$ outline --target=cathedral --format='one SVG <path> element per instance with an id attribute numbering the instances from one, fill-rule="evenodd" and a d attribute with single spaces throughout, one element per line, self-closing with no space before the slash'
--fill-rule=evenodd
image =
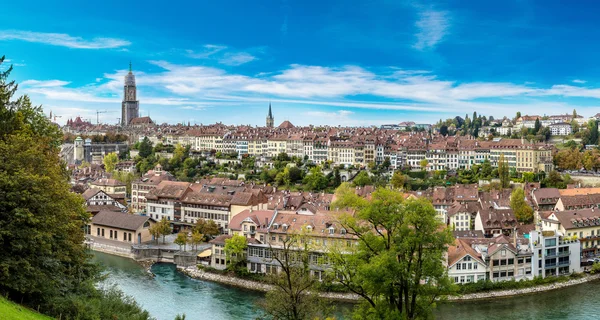
<path id="1" fill-rule="evenodd" d="M 131 120 L 139 117 L 139 102 L 137 99 L 137 92 L 135 80 L 135 77 L 132 72 L 131 62 L 130 61 L 129 69 L 129 73 L 125 76 L 124 89 L 124 93 L 122 105 L 122 109 L 121 126 L 127 126 L 131 124 Z"/>

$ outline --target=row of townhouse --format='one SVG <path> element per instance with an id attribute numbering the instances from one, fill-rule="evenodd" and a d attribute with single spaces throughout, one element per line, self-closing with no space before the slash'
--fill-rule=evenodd
<path id="1" fill-rule="evenodd" d="M 302 234 L 303 245 L 310 249 L 309 256 L 311 275 L 321 280 L 328 267 L 327 254 L 331 248 L 342 249 L 356 246 L 357 239 L 348 233 L 338 222 L 340 212 L 328 211 L 308 212 L 299 209 L 295 211 L 263 210 L 245 210 L 234 217 L 230 224 L 230 235 L 222 235 L 210 241 L 212 245 L 211 266 L 217 269 L 225 269 L 229 262 L 224 250 L 226 240 L 235 235 L 243 235 L 247 240 L 246 258 L 248 270 L 253 273 L 273 273 L 280 272 L 281 267 L 272 255 L 281 253 L 288 238 L 292 234 Z M 298 249 L 294 246 L 292 252 Z"/>
<path id="2" fill-rule="evenodd" d="M 512 239 L 506 236 L 499 236 L 492 238 L 485 238 L 482 234 L 472 233 L 455 233 L 456 238 L 454 244 L 448 248 L 447 262 L 448 276 L 456 283 L 462 284 L 483 281 L 530 280 L 536 277 L 544 277 L 564 275 L 581 272 L 580 242 L 563 236 L 564 234 L 558 231 L 534 231 L 529 232 L 525 237 L 518 237 L 514 234 Z"/>
<path id="3" fill-rule="evenodd" d="M 435 134 L 402 132 L 370 128 L 316 128 L 312 127 L 298 128 L 290 124 L 287 128 L 253 128 L 245 126 L 229 127 L 224 126 L 193 128 L 186 131 L 176 131 L 164 135 L 166 143 L 188 145 L 196 151 L 212 151 L 226 153 L 236 153 L 240 157 L 247 155 L 266 160 L 272 159 L 281 153 L 311 161 L 318 164 L 330 161 L 336 165 L 355 166 L 365 166 L 371 163 L 381 164 L 389 158 L 392 169 L 408 166 L 420 169 L 423 160 L 427 160 L 426 171 L 468 169 L 489 159 L 495 167 L 502 154 L 510 167 L 522 172 L 528 171 L 533 172 L 543 171 L 548 172 L 553 169 L 552 158 L 553 149 L 548 145 L 528 142 L 522 139 L 496 139 L 492 141 L 479 141 L 464 137 L 446 137 Z"/>
<path id="4" fill-rule="evenodd" d="M 146 214 L 155 220 L 160 220 L 164 218 L 176 225 L 186 227 L 194 225 L 200 219 L 213 220 L 222 231 L 226 232 L 230 220 L 238 213 L 248 208 L 259 209 L 266 206 L 267 199 L 262 190 L 256 188 L 252 185 L 245 185 L 240 181 L 215 178 L 209 180 L 193 183 L 163 180 L 145 195 L 146 201 Z"/>

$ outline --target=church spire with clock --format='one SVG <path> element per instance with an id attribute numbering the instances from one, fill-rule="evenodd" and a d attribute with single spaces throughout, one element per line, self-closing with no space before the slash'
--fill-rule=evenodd
<path id="1" fill-rule="evenodd" d="M 129 125 L 132 119 L 139 117 L 139 102 L 137 99 L 137 92 L 135 80 L 135 77 L 132 72 L 132 67 L 130 61 L 129 67 L 129 71 L 124 80 L 124 95 L 122 105 L 122 112 L 121 123 L 123 127 Z"/>

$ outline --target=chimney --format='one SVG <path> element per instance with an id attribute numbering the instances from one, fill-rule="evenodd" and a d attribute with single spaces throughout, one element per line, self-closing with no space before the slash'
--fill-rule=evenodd
<path id="1" fill-rule="evenodd" d="M 517 236 L 516 227 L 513 227 L 513 244 L 515 247 L 516 249 L 517 247 Z"/>

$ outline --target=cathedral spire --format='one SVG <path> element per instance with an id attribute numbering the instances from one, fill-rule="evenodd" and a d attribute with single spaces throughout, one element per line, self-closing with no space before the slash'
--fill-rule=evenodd
<path id="1" fill-rule="evenodd" d="M 271 103 L 269 103 L 269 109 L 268 114 L 266 120 L 266 127 L 273 128 L 274 124 L 274 119 L 272 113 Z"/>
<path id="2" fill-rule="evenodd" d="M 129 72 L 132 73 L 132 64 L 130 60 L 129 65 Z"/>

